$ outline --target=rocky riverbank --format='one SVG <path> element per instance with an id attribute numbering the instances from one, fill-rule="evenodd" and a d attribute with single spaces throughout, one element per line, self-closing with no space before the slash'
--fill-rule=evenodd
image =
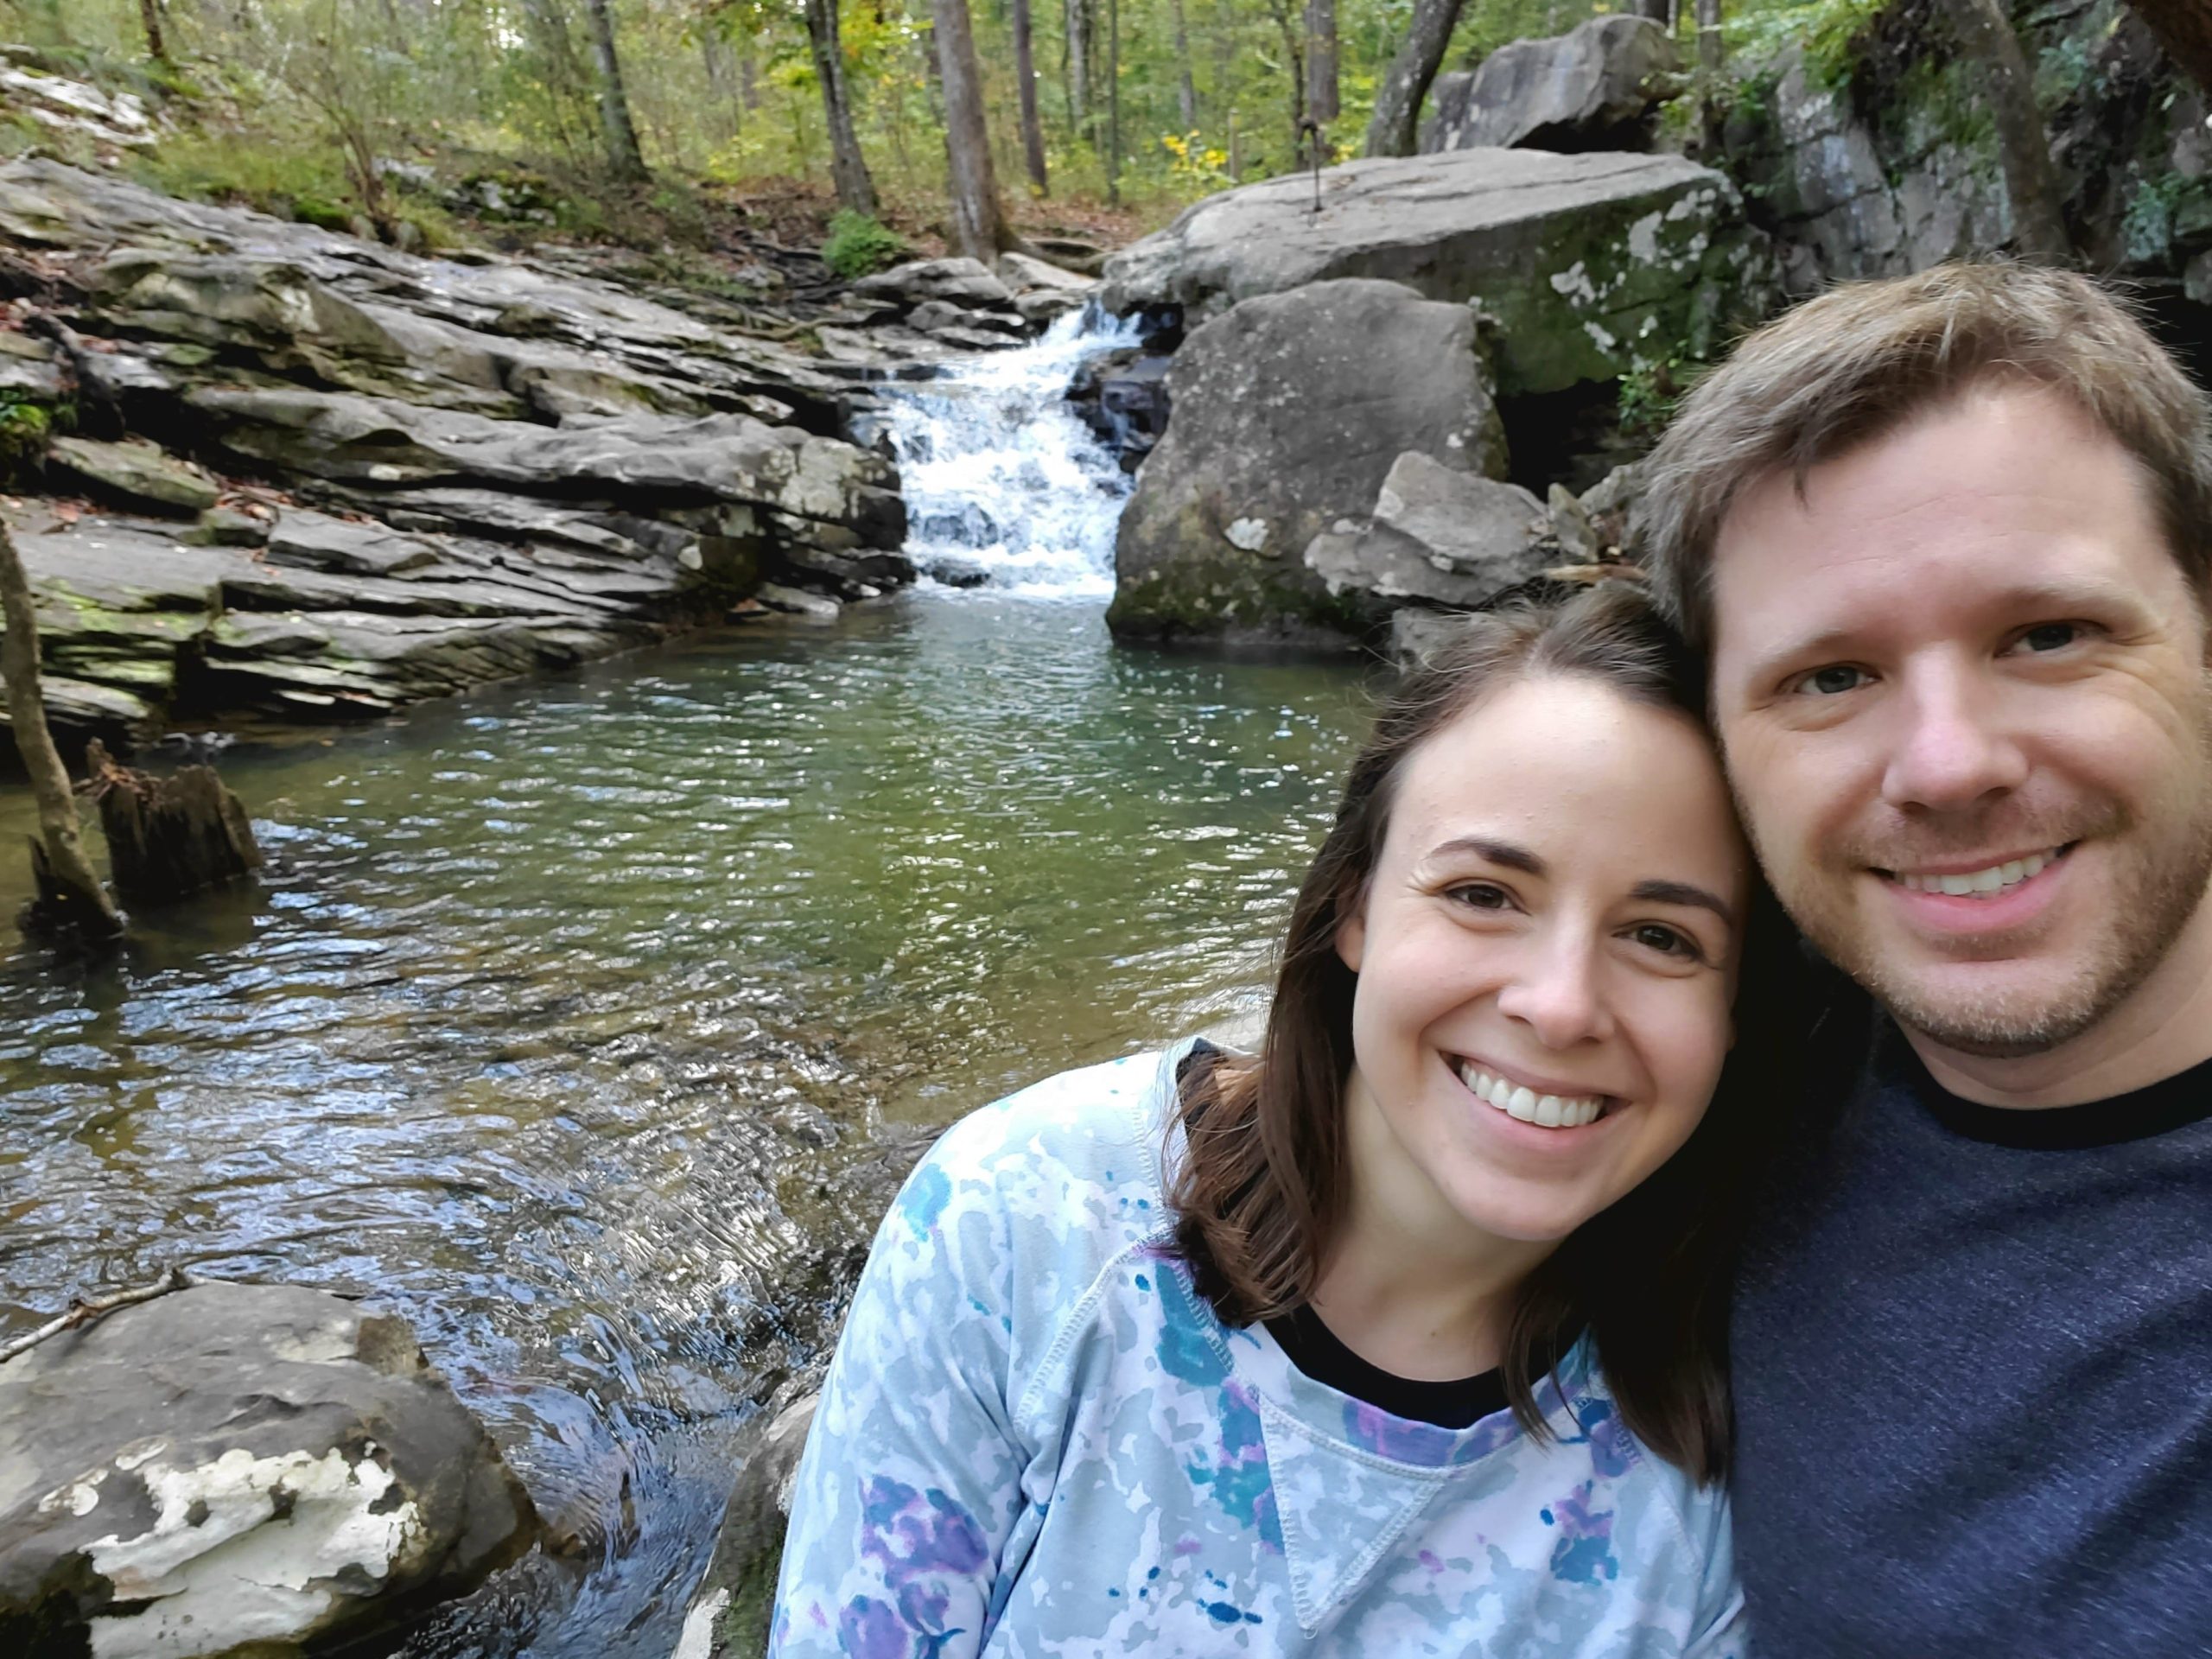
<path id="1" fill-rule="evenodd" d="M 896 467 L 882 448 L 855 441 L 874 383 L 1021 338 L 1083 298 L 1087 280 L 1027 260 L 1001 276 L 963 260 L 912 265 L 856 286 L 778 339 L 745 334 L 578 272 L 490 254 L 433 259 L 251 212 L 190 204 L 52 162 L 0 165 L 0 427 L 21 474 L 43 449 L 43 495 L 3 506 L 39 592 L 51 706 L 67 736 L 141 741 L 170 725 L 252 716 L 294 720 L 365 716 L 488 680 L 604 655 L 697 621 L 785 610 L 817 614 L 913 580 Z"/>

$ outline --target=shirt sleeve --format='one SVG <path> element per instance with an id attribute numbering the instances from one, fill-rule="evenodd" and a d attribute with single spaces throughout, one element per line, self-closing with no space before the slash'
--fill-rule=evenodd
<path id="1" fill-rule="evenodd" d="M 1699 1599 L 1697 1628 L 1684 1651 L 1684 1659 L 1751 1659 L 1745 1595 L 1736 1572 L 1732 1548 L 1732 1522 L 1725 1496 L 1717 1501 L 1717 1515 Z"/>
<path id="2" fill-rule="evenodd" d="M 1010 1408 L 1011 1310 L 1009 1229 L 995 1184 L 959 1156 L 972 1126 L 950 1131 L 913 1173 L 880 1229 L 851 1305 L 794 1484 L 769 1648 L 771 1659 L 863 1654 L 870 1659 L 963 1659 L 980 1652 L 994 1611 L 992 1598 L 1007 1542 L 1025 1509 L 1020 1480 L 1028 1458 L 1017 1443 Z"/>

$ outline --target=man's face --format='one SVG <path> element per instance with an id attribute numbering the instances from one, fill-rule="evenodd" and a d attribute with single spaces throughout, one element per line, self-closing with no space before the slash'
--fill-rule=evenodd
<path id="1" fill-rule="evenodd" d="M 1746 826 L 1775 890 L 1812 941 L 1910 1027 L 1961 1053 L 2019 1056 L 2054 1048 L 2101 1020 L 2145 981 L 2197 910 L 2212 875 L 2212 720 L 2202 607 L 2169 550 L 2139 464 L 2072 404 L 2053 393 L 2000 381 L 1986 385 L 1808 473 L 1802 496 L 1788 474 L 1762 479 L 1743 494 L 1723 523 L 1714 554 L 1714 712 Z"/>

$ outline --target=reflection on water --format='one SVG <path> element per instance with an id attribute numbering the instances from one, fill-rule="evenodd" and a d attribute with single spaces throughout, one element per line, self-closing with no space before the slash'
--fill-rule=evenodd
<path id="1" fill-rule="evenodd" d="M 87 1287 L 145 1281 L 170 1263 L 373 1293 L 408 1314 L 542 1500 L 588 1533 L 578 1574 L 533 1561 L 483 1604 L 415 1638 L 410 1652 L 666 1653 L 727 1489 L 731 1433 L 766 1387 L 810 1358 L 804 1309 L 869 1225 L 821 1196 L 878 1135 L 941 1122 L 1021 1082 L 1249 1012 L 1290 886 L 1327 819 L 1329 787 L 1359 721 L 1360 688 L 1341 670 L 1214 663 L 1110 652 L 1095 603 L 920 591 L 854 614 L 842 628 L 709 636 L 547 683 L 478 693 L 376 728 L 239 747 L 223 760 L 272 861 L 261 893 L 207 902 L 145 927 L 127 963 L 92 975 L 58 976 L 7 936 L 0 969 L 0 1325 L 20 1325 Z M 28 803 L 0 791 L 0 907 L 22 900 Z"/>

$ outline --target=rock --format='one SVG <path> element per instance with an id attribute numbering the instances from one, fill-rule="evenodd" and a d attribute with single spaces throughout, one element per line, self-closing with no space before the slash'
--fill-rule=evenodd
<path id="1" fill-rule="evenodd" d="M 219 499 L 220 486 L 201 469 L 168 455 L 155 445 L 141 441 L 106 442 L 74 436 L 53 439 L 48 452 L 48 465 L 80 481 L 98 494 L 143 508 L 194 515 L 213 508 Z"/>
<path id="2" fill-rule="evenodd" d="M 812 621 L 829 622 L 836 620 L 842 613 L 842 606 L 835 599 L 779 584 L 766 583 L 758 588 L 753 596 L 766 607 Z"/>
<path id="3" fill-rule="evenodd" d="M 2184 279 L 2185 296 L 2196 304 L 2212 306 L 2212 250 L 2195 256 L 2185 268 Z"/>
<path id="4" fill-rule="evenodd" d="M 1000 255 L 996 272 L 1003 283 L 1018 296 L 1029 291 L 1055 291 L 1080 299 L 1096 289 L 1097 278 L 1069 270 L 1021 253 L 1009 252 Z"/>
<path id="5" fill-rule="evenodd" d="M 97 1654 L 219 1655 L 249 1646 L 269 1659 L 318 1645 L 372 1637 L 432 1601 L 464 1592 L 531 1547 L 539 1526 L 529 1497 L 480 1426 L 429 1367 L 405 1322 L 303 1287 L 208 1283 L 116 1312 L 0 1365 L 0 1621 L 38 1621 L 54 1631 L 86 1627 Z"/>
<path id="6" fill-rule="evenodd" d="M 1546 506 L 1552 536 L 1562 557 L 1571 563 L 1594 563 L 1601 558 L 1605 550 L 1599 531 L 1580 499 L 1560 484 L 1551 484 Z"/>
<path id="7" fill-rule="evenodd" d="M 202 512 L 197 525 L 180 535 L 179 540 L 186 544 L 207 546 L 254 547 L 266 544 L 271 533 L 269 520 L 240 510 L 217 506 Z"/>
<path id="8" fill-rule="evenodd" d="M 1066 396 L 1077 416 L 1114 448 L 1124 472 L 1135 472 L 1166 432 L 1171 409 L 1168 378 L 1173 359 L 1134 346 L 1093 359 L 1080 369 Z"/>
<path id="9" fill-rule="evenodd" d="M 1385 652 L 1387 659 L 1402 670 L 1417 666 L 1457 637 L 1463 626 L 1462 614 L 1410 607 L 1392 613 Z"/>
<path id="10" fill-rule="evenodd" d="M 674 1659 L 757 1659 L 766 1649 L 795 1474 L 818 1405 L 818 1395 L 809 1395 L 774 1415 L 751 1450 L 725 1508 L 713 1555 L 690 1603 Z"/>
<path id="11" fill-rule="evenodd" d="M 283 514 L 267 537 L 267 563 L 304 569 L 363 575 L 392 575 L 434 564 L 441 558 L 439 550 L 419 538 L 401 534 L 373 522 L 357 523 L 296 509 Z"/>
<path id="12" fill-rule="evenodd" d="M 138 147 L 154 143 L 156 136 L 141 99 L 130 92 L 111 95 L 92 86 L 13 65 L 0 65 L 0 92 L 15 109 L 48 129 L 79 133 L 105 144 Z"/>
<path id="13" fill-rule="evenodd" d="M 988 585 L 991 579 L 989 569 L 979 563 L 951 556 L 944 556 L 929 560 L 923 568 L 925 572 L 930 578 L 944 586 L 963 589 L 970 589 Z"/>
<path id="14" fill-rule="evenodd" d="M 971 308 L 1005 307 L 1014 297 L 1007 283 L 980 262 L 967 257 L 945 257 L 906 263 L 862 278 L 851 285 L 854 295 L 910 308 L 934 299 Z"/>
<path id="15" fill-rule="evenodd" d="M 1636 461 L 1616 467 L 1580 497 L 1579 505 L 1589 521 L 1599 545 L 1599 558 L 1607 559 L 1633 550 L 1633 524 L 1635 510 L 1647 483 L 1646 463 Z"/>
<path id="16" fill-rule="evenodd" d="M 1550 391 L 1617 377 L 1653 353 L 1705 356 L 1719 348 L 1732 323 L 1764 314 L 1772 276 L 1766 239 L 1745 224 L 1736 188 L 1721 175 L 1677 156 L 1485 149 L 1350 162 L 1321 173 L 1322 211 L 1314 216 L 1311 175 L 1287 175 L 1209 197 L 1109 261 L 1100 302 L 1115 313 L 1171 303 L 1202 317 L 1249 297 L 1344 276 L 1399 280 L 1434 301 L 1478 301 L 1497 322 L 1497 387 L 1504 395 Z"/>
<path id="17" fill-rule="evenodd" d="M 1370 521 L 1363 529 L 1334 528 L 1314 537 L 1303 554 L 1306 564 L 1325 582 L 1331 594 L 1351 600 L 1376 620 L 1412 601 L 1460 610 L 1474 609 L 1541 572 L 1555 560 L 1543 542 L 1544 507 L 1521 486 L 1448 468 L 1423 453 L 1411 452 L 1398 456 L 1376 496 Z"/>
<path id="18" fill-rule="evenodd" d="M 1170 372 L 1178 413 L 1142 470 L 1116 536 L 1116 591 L 1107 620 L 1117 638 L 1157 639 L 1202 637 L 1246 643 L 1348 644 L 1363 626 L 1365 608 L 1337 604 L 1300 556 L 1315 537 L 1341 519 L 1364 519 L 1395 459 L 1412 449 L 1437 457 L 1440 467 L 1478 474 L 1504 471 L 1503 433 L 1475 347 L 1475 316 L 1466 307 L 1426 301 L 1400 284 L 1348 278 L 1246 301 L 1191 334 Z"/>
<path id="19" fill-rule="evenodd" d="M 1434 114 L 1423 128 L 1420 146 L 1423 153 L 1491 147 L 1525 147 L 1564 152 L 1649 149 L 1657 104 L 1681 89 L 1681 60 L 1665 27 L 1641 16 L 1594 16 L 1562 36 L 1513 41 L 1493 50 L 1475 70 L 1439 77 L 1434 88 Z"/>
<path id="20" fill-rule="evenodd" d="M 60 357 L 48 342 L 23 334 L 0 331 L 0 404 L 34 404 L 50 408 L 64 398 L 67 379 Z"/>
<path id="21" fill-rule="evenodd" d="M 1031 327 L 1040 328 L 1059 316 L 1082 309 L 1087 302 L 1084 296 L 1060 289 L 1042 288 L 1027 290 L 1016 296 L 1014 302 L 1015 312 Z"/>

